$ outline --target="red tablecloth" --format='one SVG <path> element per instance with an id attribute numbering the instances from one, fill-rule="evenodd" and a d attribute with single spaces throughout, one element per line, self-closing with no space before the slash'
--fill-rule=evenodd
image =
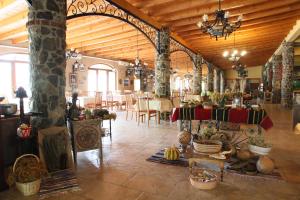
<path id="1" fill-rule="evenodd" d="M 212 120 L 225 121 L 235 123 L 258 124 L 266 130 L 270 129 L 273 125 L 273 123 L 269 116 L 267 115 L 266 111 L 262 109 L 258 110 L 242 108 L 221 108 L 205 109 L 200 106 L 199 107 L 187 108 L 174 108 L 172 114 L 171 118 L 172 122 L 179 120 Z"/>

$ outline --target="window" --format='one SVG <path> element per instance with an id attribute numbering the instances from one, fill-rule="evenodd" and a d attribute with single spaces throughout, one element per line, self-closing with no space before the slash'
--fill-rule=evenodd
<path id="1" fill-rule="evenodd" d="M 5 55 L 0 55 L 0 96 L 4 96 L 7 102 L 12 103 L 17 103 L 18 105 L 19 100 L 15 98 L 14 91 L 15 91 L 21 86 L 26 90 L 28 98 L 24 98 L 24 108 L 25 112 L 29 111 L 29 100 L 31 96 L 30 81 L 30 72 L 29 59 L 29 55 L 25 54 L 3 54 Z"/>
<path id="2" fill-rule="evenodd" d="M 98 91 L 105 93 L 108 91 L 115 91 L 116 89 L 116 73 L 114 69 L 107 65 L 103 64 L 98 64 L 90 67 L 88 73 L 88 90 L 89 92 Z"/>
<path id="3" fill-rule="evenodd" d="M 11 99 L 13 95 L 12 75 L 12 64 L 9 62 L 0 62 L 0 96 L 4 96 L 7 99 Z"/>
<path id="4" fill-rule="evenodd" d="M 180 77 L 176 77 L 175 82 L 175 88 L 176 90 L 180 90 L 181 92 L 182 88 L 182 81 Z"/>

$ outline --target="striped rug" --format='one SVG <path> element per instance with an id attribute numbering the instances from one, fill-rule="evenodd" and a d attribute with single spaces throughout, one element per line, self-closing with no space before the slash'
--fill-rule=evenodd
<path id="1" fill-rule="evenodd" d="M 47 198 L 51 196 L 55 196 L 64 193 L 69 192 L 76 191 L 80 190 L 77 180 L 77 178 L 73 170 L 67 169 L 68 170 L 64 170 L 51 173 L 51 176 L 43 179 L 41 185 L 39 193 L 39 199 L 43 199 Z"/>

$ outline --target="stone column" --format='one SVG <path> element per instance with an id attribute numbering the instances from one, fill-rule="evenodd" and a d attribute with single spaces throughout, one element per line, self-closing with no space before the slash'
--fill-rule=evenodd
<path id="1" fill-rule="evenodd" d="M 267 87 L 268 81 L 268 72 L 267 74 L 268 67 L 268 63 L 267 63 L 263 66 L 262 75 L 262 81 L 265 88 Z"/>
<path id="2" fill-rule="evenodd" d="M 272 81 L 272 103 L 277 104 L 279 104 L 281 100 L 281 74 L 282 56 L 280 55 L 274 55 L 272 61 L 272 72 L 273 76 Z"/>
<path id="3" fill-rule="evenodd" d="M 215 69 L 214 72 L 214 92 L 220 92 L 220 70 L 219 69 Z"/>
<path id="4" fill-rule="evenodd" d="M 224 90 L 225 86 L 225 79 L 224 75 L 225 77 L 224 72 L 222 69 L 220 72 L 220 92 L 221 94 L 225 92 L 225 88 Z"/>
<path id="5" fill-rule="evenodd" d="M 293 43 L 291 42 L 285 42 L 284 40 L 283 44 L 282 55 L 282 73 L 281 92 L 281 105 L 285 107 L 286 108 L 292 108 L 292 103 L 293 105 L 292 98 L 292 94 L 293 88 L 292 90 L 293 84 L 292 85 L 293 80 L 293 76 L 294 60 L 294 50 Z"/>
<path id="6" fill-rule="evenodd" d="M 158 33 L 157 31 L 156 44 L 159 48 L 159 53 L 158 51 L 156 55 L 155 66 L 155 94 L 159 97 L 170 97 L 170 33 L 168 28 L 164 27 Z"/>
<path id="7" fill-rule="evenodd" d="M 193 70 L 193 94 L 197 95 L 201 95 L 202 89 L 202 70 L 201 61 L 201 57 L 200 55 L 196 55 L 193 59 L 194 59 L 193 65 L 194 63 Z"/>
<path id="8" fill-rule="evenodd" d="M 65 99 L 65 76 L 66 60 L 65 56 L 66 40 L 66 0 L 33 0 L 29 9 L 27 26 L 29 34 L 29 45 L 30 65 L 31 87 L 32 92 L 31 107 L 31 111 L 38 112 L 42 112 L 42 115 L 37 117 L 33 117 L 32 122 L 33 127 L 44 128 L 56 125 L 57 126 L 65 126 L 65 108 L 66 104 Z"/>
<path id="9" fill-rule="evenodd" d="M 269 63 L 267 71 L 268 75 L 268 84 L 267 89 L 270 91 L 272 91 L 272 82 L 273 76 L 272 63 Z"/>
<path id="10" fill-rule="evenodd" d="M 207 67 L 208 71 L 207 76 L 207 91 L 212 92 L 213 92 L 214 80 L 214 76 L 213 78 L 214 74 L 214 70 L 212 65 L 210 64 L 208 64 Z"/>

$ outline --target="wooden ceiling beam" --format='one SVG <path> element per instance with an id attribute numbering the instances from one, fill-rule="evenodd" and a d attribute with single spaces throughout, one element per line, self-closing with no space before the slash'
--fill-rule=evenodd
<path id="1" fill-rule="evenodd" d="M 128 46 L 117 47 L 113 48 L 106 48 L 100 49 L 99 47 L 99 49 L 92 52 L 90 53 L 93 54 L 101 53 L 103 54 L 107 53 L 107 54 L 119 52 L 128 52 L 128 54 L 133 54 L 137 55 L 137 51 L 135 46 L 132 46 L 128 45 Z M 153 47 L 151 46 L 150 45 L 146 43 L 147 44 L 141 44 L 138 49 L 139 52 L 143 50 L 149 50 Z"/>
<path id="2" fill-rule="evenodd" d="M 102 37 L 110 36 L 115 34 L 119 34 L 129 32 L 135 32 L 136 34 L 136 30 L 134 27 L 126 25 L 122 26 L 118 26 L 113 28 L 109 28 L 101 31 L 102 32 L 97 32 L 85 34 L 83 34 L 80 36 L 73 38 L 69 39 L 69 35 L 67 35 L 67 42 L 68 44 L 75 43 L 81 43 L 86 40 L 93 40 Z"/>
<path id="3" fill-rule="evenodd" d="M 100 36 L 96 39 L 86 40 L 83 42 L 72 43 L 72 40 L 67 40 L 69 45 L 75 48 L 79 48 L 83 46 L 83 44 L 86 48 L 87 49 L 92 49 L 96 46 L 103 43 L 108 42 L 119 41 L 119 40 L 123 41 L 129 38 L 134 37 L 136 38 L 136 31 L 134 30 L 123 33 L 119 33 L 111 34 L 112 35 L 102 37 Z"/>
<path id="4" fill-rule="evenodd" d="M 160 21 L 167 23 L 181 19 L 198 17 L 198 19 L 201 19 L 203 14 L 206 14 L 210 16 L 210 18 L 216 16 L 214 15 L 219 6 L 217 1 L 213 1 L 216 2 L 210 6 L 206 5 L 205 5 L 198 7 L 190 7 L 189 11 L 187 12 L 179 7 L 176 7 L 179 9 L 175 12 L 169 12 L 163 15 L 161 13 L 158 19 Z M 252 1 L 243 0 L 238 1 L 230 0 L 228 1 L 225 1 L 221 3 L 221 9 L 228 11 L 233 11 L 233 15 L 232 16 L 236 15 L 237 13 L 242 14 L 247 13 L 246 11 L 250 12 L 251 11 L 244 9 L 246 8 L 253 5 L 258 4 L 262 6 L 263 6 L 263 3 L 269 2 L 265 0 L 250 0 Z M 165 11 L 169 11 L 169 9 L 165 9 Z"/>
<path id="5" fill-rule="evenodd" d="M 20 37 L 18 36 L 26 35 L 27 33 L 27 29 L 24 25 L 23 27 L 18 28 L 11 31 L 0 34 L 0 40 L 4 40 L 11 39 L 15 37 Z"/>
<path id="6" fill-rule="evenodd" d="M 132 43 L 125 43 L 121 45 L 119 44 L 114 44 L 107 46 L 103 45 L 99 45 L 98 48 L 92 50 L 84 51 L 84 50 L 80 48 L 79 51 L 82 52 L 89 54 L 90 53 L 94 54 L 92 53 L 102 52 L 108 50 L 114 50 L 118 51 L 120 49 L 128 49 L 128 48 L 132 49 L 136 49 L 137 45 L 135 42 L 130 42 Z M 154 47 L 146 40 L 142 41 L 139 41 L 139 47 L 142 46 L 146 45 Z"/>

